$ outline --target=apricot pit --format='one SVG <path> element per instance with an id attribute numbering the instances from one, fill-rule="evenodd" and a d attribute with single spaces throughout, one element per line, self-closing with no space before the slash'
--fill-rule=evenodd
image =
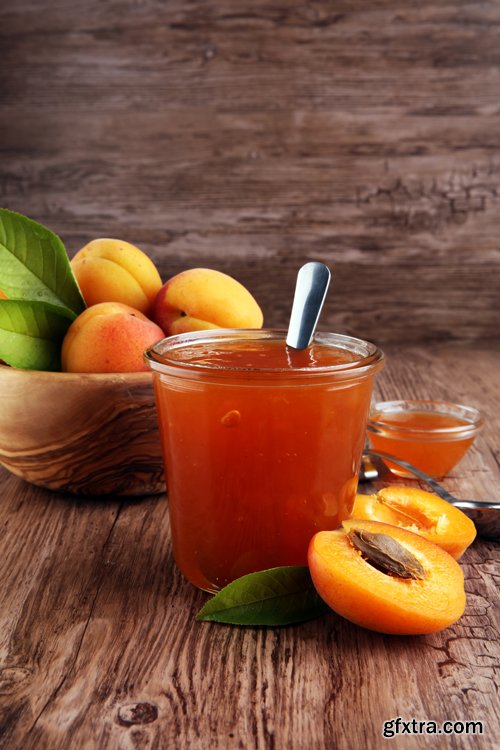
<path id="1" fill-rule="evenodd" d="M 426 578 L 425 571 L 417 558 L 402 545 L 390 536 L 382 533 L 375 533 L 353 528 L 348 533 L 349 540 L 355 548 L 359 550 L 370 563 L 384 572 L 402 578 L 411 578 L 417 580 L 422 580 Z"/>

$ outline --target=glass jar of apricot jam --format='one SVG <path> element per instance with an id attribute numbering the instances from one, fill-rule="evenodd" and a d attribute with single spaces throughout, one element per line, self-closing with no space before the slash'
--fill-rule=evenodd
<path id="1" fill-rule="evenodd" d="M 297 351 L 285 345 L 286 331 L 219 329 L 183 334 L 166 338 L 147 351 L 146 357 L 152 370 L 167 479 L 169 512 L 175 561 L 187 579 L 204 590 L 215 591 L 244 574 L 281 565 L 306 565 L 308 544 L 315 531 L 335 528 L 350 515 L 354 501 L 374 378 L 383 365 L 383 353 L 371 343 L 338 334 L 318 332 L 308 349 Z"/>

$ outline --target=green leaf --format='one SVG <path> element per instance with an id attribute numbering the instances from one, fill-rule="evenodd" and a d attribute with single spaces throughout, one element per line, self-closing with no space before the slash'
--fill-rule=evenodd
<path id="1" fill-rule="evenodd" d="M 39 301 L 19 300 L 0 300 L 0 359 L 14 367 L 25 369 L 48 370 L 60 370 L 60 354 L 62 338 L 75 316 L 70 310 Z"/>
<path id="2" fill-rule="evenodd" d="M 85 304 L 72 270 L 65 248 L 60 238 L 48 229 L 34 221 L 17 213 L 4 209 L 0 209 L 0 288 L 11 298 L 42 301 L 68 308 L 77 314 L 84 310 Z"/>
<path id="3" fill-rule="evenodd" d="M 300 566 L 284 566 L 270 569 L 246 575 L 230 583 L 205 604 L 195 618 L 199 621 L 214 621 L 228 624 L 280 626 L 315 618 L 329 609 L 315 590 L 308 568 Z"/>

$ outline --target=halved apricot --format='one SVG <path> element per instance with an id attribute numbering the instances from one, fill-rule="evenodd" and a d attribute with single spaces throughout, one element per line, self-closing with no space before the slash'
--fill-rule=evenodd
<path id="1" fill-rule="evenodd" d="M 437 544 L 458 560 L 476 537 L 476 529 L 474 523 L 462 511 L 436 495 L 417 488 L 402 486 L 392 486 L 383 489 L 372 495 L 356 495 L 351 518 L 379 521 L 412 531 Z"/>
<path id="2" fill-rule="evenodd" d="M 459 565 L 446 551 L 421 536 L 402 528 L 374 521 L 348 519 L 337 531 L 320 531 L 312 538 L 308 551 L 308 563 L 314 585 L 320 595 L 333 610 L 353 623 L 378 632 L 403 635 L 432 633 L 448 627 L 462 615 L 466 604 L 463 574 Z"/>

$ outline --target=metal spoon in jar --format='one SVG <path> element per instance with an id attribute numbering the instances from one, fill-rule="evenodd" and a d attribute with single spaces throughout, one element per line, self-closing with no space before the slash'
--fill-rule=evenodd
<path id="1" fill-rule="evenodd" d="M 500 503 L 492 503 L 475 500 L 459 500 L 441 486 L 435 479 L 406 461 L 383 452 L 366 449 L 363 454 L 362 468 L 360 475 L 360 480 L 373 480 L 378 476 L 390 471 L 382 459 L 392 462 L 400 466 L 415 476 L 426 482 L 436 494 L 464 512 L 474 523 L 480 536 L 493 539 L 500 537 Z"/>
<path id="2" fill-rule="evenodd" d="M 295 349 L 304 349 L 308 347 L 312 340 L 323 305 L 329 284 L 331 275 L 327 266 L 319 262 L 309 262 L 302 266 L 298 272 L 292 310 L 286 340 L 287 345 Z"/>

